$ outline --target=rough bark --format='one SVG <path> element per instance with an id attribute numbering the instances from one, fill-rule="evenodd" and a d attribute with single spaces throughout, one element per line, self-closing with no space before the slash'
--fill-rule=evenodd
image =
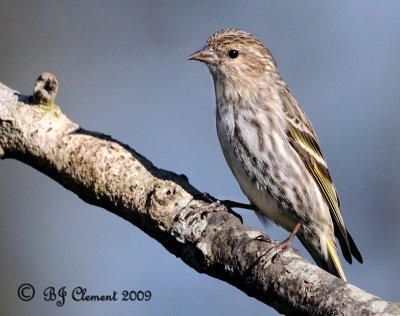
<path id="1" fill-rule="evenodd" d="M 24 96 L 0 83 L 0 157 L 17 159 L 39 170 L 79 196 L 85 202 L 102 207 L 130 222 L 158 241 L 168 250 L 197 271 L 227 282 L 253 297 L 288 315 L 400 315 L 400 304 L 385 301 L 337 278 L 304 260 L 291 249 L 278 254 L 273 247 L 276 243 L 259 231 L 242 225 L 239 219 L 227 211 L 226 207 L 217 203 L 209 204 L 197 198 L 199 191 L 192 187 L 185 176 L 157 168 L 148 160 L 129 147 L 105 135 L 85 130 L 67 118 L 54 103 L 58 85 L 52 74 L 44 73 L 37 80 L 33 96 Z M 261 234 L 264 240 L 258 239 Z"/>

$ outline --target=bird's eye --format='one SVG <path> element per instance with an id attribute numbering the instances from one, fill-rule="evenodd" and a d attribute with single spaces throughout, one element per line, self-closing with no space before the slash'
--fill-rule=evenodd
<path id="1" fill-rule="evenodd" d="M 234 59 L 238 57 L 239 53 L 237 50 L 231 50 L 228 52 L 228 56 L 232 59 Z"/>

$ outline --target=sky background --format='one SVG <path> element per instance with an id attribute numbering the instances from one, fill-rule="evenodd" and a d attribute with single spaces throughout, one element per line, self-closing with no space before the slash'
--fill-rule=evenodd
<path id="1" fill-rule="evenodd" d="M 351 283 L 371 293 L 392 301 L 400 302 L 400 279 L 398 271 L 400 264 L 400 166 L 400 87 L 400 1 L 393 1 L 261 1 L 0 1 L 0 82 L 29 95 L 38 76 L 44 70 L 55 74 L 59 82 L 57 103 L 68 117 L 86 129 L 104 133 L 131 146 L 159 167 L 186 174 L 194 186 L 219 198 L 246 201 L 224 160 L 216 135 L 213 82 L 205 65 L 184 59 L 202 47 L 209 35 L 223 28 L 244 28 L 259 37 L 273 53 L 282 75 L 314 125 L 340 196 L 345 221 L 360 249 L 366 263 L 349 265 L 343 261 L 344 269 Z M 210 315 L 277 314 L 274 310 L 225 283 L 194 271 L 133 225 L 100 208 L 88 205 L 45 175 L 15 160 L 1 160 L 0 166 L 0 315 Z M 150 290 L 153 296 L 149 302 L 121 302 L 93 303 L 73 302 L 69 296 L 63 308 L 44 301 L 42 292 L 47 286 L 64 287 L 70 293 L 75 286 L 87 287 L 90 294 L 108 294 L 115 290 Z M 262 229 L 275 239 L 282 240 L 289 234 L 274 225 L 263 228 L 253 213 L 239 209 L 246 225 Z M 36 287 L 36 295 L 32 302 L 21 302 L 17 296 L 18 285 L 28 282 Z M 295 245 L 306 258 L 311 258 L 296 240 Z"/>

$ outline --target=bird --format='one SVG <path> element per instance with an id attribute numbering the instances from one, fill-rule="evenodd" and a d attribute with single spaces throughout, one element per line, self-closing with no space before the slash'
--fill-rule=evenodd
<path id="1" fill-rule="evenodd" d="M 352 263 L 352 257 L 363 263 L 362 256 L 345 225 L 336 188 L 332 180 L 315 131 L 308 118 L 279 73 L 276 62 L 270 51 L 257 37 L 246 31 L 238 29 L 223 29 L 211 35 L 202 49 L 187 57 L 188 60 L 200 61 L 207 65 L 214 82 L 216 105 L 216 123 L 217 133 L 224 156 L 243 193 L 255 207 L 257 215 L 262 219 L 273 222 L 290 232 L 289 238 L 282 243 L 282 249 L 287 248 L 295 236 L 299 239 L 319 267 L 342 279 L 347 281 L 338 253 L 336 237 L 341 247 L 343 256 L 347 262 Z"/>

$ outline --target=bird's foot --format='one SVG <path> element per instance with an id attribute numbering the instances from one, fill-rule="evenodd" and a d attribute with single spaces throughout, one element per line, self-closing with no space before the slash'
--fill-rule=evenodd
<path id="1" fill-rule="evenodd" d="M 218 205 L 222 205 L 225 206 L 228 212 L 238 218 L 241 222 L 243 225 L 243 220 L 240 214 L 239 214 L 232 210 L 232 207 L 237 207 L 246 208 L 246 206 L 250 206 L 250 205 L 232 201 L 228 200 L 223 200 L 221 201 L 217 199 L 208 193 L 206 192 L 202 192 L 195 196 L 196 199 L 202 200 L 211 204 L 204 205 L 199 208 L 204 208 L 206 207 L 210 209 L 214 208 Z"/>
<path id="2" fill-rule="evenodd" d="M 215 211 L 213 210 L 217 211 L 224 207 L 218 200 L 211 203 L 200 205 L 202 206 L 197 207 L 196 211 L 201 212 L 207 213 L 208 212 Z"/>
<path id="3" fill-rule="evenodd" d="M 258 258 L 257 261 L 271 252 L 276 252 L 272 258 L 272 262 L 279 258 L 280 255 L 289 248 L 292 244 L 293 240 L 301 226 L 301 223 L 297 223 L 295 227 L 288 237 L 283 241 L 276 245 L 272 247 L 265 253 Z M 255 239 L 260 241 L 271 242 L 271 240 L 265 237 L 267 236 L 263 235 L 260 235 L 255 238 Z M 299 255 L 299 250 L 292 248 L 295 253 Z"/>

